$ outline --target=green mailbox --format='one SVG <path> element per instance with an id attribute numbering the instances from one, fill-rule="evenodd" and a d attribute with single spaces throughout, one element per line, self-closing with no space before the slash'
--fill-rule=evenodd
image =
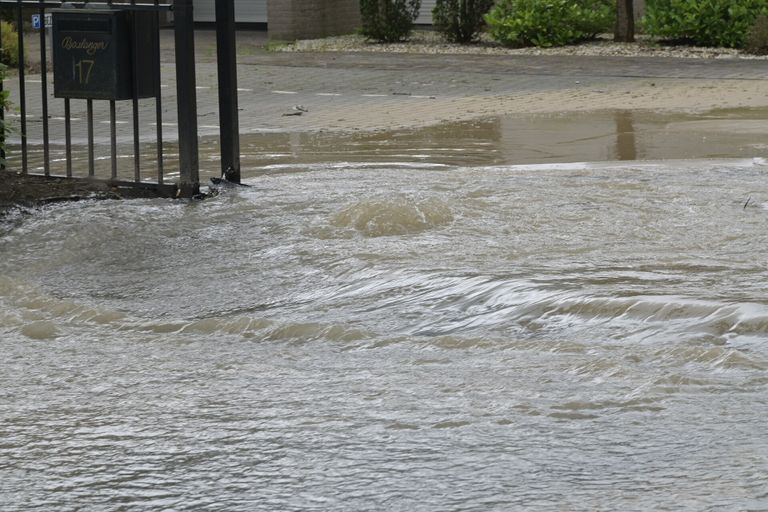
<path id="1" fill-rule="evenodd" d="M 54 96 L 60 98 L 96 99 L 101 100 L 126 100 L 134 97 L 141 98 L 156 96 L 155 63 L 159 51 L 158 44 L 156 15 L 152 13 L 111 9 L 53 9 L 52 41 L 54 70 Z"/>

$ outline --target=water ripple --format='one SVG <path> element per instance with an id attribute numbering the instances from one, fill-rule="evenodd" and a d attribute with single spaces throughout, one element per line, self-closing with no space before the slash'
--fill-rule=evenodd
<path id="1" fill-rule="evenodd" d="M 344 163 L 303 168 L 272 167 L 249 179 L 250 188 L 229 191 L 202 203 L 147 201 L 54 205 L 4 224 L 0 236 L 0 494 L 3 510 L 423 510 L 656 510 L 761 509 L 765 506 L 768 306 L 764 288 L 765 208 L 743 206 L 748 193 L 756 206 L 768 202 L 764 169 L 751 162 L 727 162 L 579 165 L 488 168 Z"/>

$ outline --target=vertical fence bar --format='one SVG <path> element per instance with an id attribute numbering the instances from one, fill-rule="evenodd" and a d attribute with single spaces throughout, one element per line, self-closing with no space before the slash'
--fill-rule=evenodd
<path id="1" fill-rule="evenodd" d="M 111 159 L 111 179 L 117 179 L 117 145 L 116 110 L 116 102 L 112 99 L 110 102 L 110 125 Z"/>
<path id="2" fill-rule="evenodd" d="M 157 180 L 158 184 L 164 184 L 163 130 L 162 121 L 163 123 L 162 100 L 161 73 L 160 38 L 160 11 L 155 14 L 156 29 L 155 34 L 155 39 L 157 51 L 155 57 L 155 85 L 156 124 L 157 164 Z M 159 6 L 159 0 L 155 0 L 155 5 Z"/>
<path id="3" fill-rule="evenodd" d="M 147 22 L 135 16 L 132 21 L 134 32 L 138 23 L 151 23 L 156 52 L 152 57 L 154 90 L 157 124 L 157 176 L 159 185 L 164 183 L 163 105 L 162 101 L 160 35 L 161 13 L 165 10 L 177 10 L 177 26 L 174 34 L 176 46 L 179 118 L 180 158 L 184 195 L 188 197 L 199 192 L 199 150 L 197 136 L 197 101 L 195 87 L 193 0 L 176 0 L 172 5 L 162 4 L 160 0 L 154 0 L 148 5 L 135 0 L 122 0 L 119 4 L 130 4 L 123 8 L 132 12 L 150 10 L 154 12 Z M 49 82 L 49 50 L 47 38 L 49 28 L 45 24 L 46 12 L 60 3 L 47 0 L 30 1 L 20 0 L 2 1 L 15 11 L 15 20 L 18 27 L 19 79 L 19 95 L 21 154 L 21 170 L 24 175 L 29 173 L 28 125 L 29 111 L 27 101 L 24 34 L 24 7 L 37 10 L 41 23 L 39 32 L 41 89 L 41 114 L 44 175 L 50 177 L 52 170 Z M 135 181 L 141 182 L 141 155 L 138 64 L 135 56 L 139 50 L 138 39 L 133 35 L 133 120 Z M 66 177 L 73 177 L 72 105 L 70 98 L 64 98 L 64 122 Z M 94 100 L 87 99 L 87 136 L 88 176 L 95 177 L 96 172 L 95 143 Z M 119 165 L 116 100 L 110 102 L 110 130 L 112 178 L 117 177 Z M 0 158 L 0 167 L 5 168 L 5 133 L 0 130 Z M 0 111 L 0 127 L 7 122 L 5 114 Z M 115 0 L 101 0 L 111 8 L 115 8 Z M 87 1 L 74 3 L 74 7 L 87 7 Z M 4 81 L 0 80 L 0 94 L 6 88 Z"/>
<path id="4" fill-rule="evenodd" d="M 114 99 L 109 101 L 110 117 L 110 151 L 111 173 L 111 179 L 117 179 L 117 140 L 116 117 L 116 102 Z M 113 0 L 107 0 L 107 5 L 112 8 Z"/>
<path id="5" fill-rule="evenodd" d="M 45 7 L 44 0 L 40 0 L 39 14 L 41 21 L 40 39 L 41 51 L 41 85 L 42 107 L 43 146 L 44 158 L 44 172 L 45 176 L 50 176 L 50 158 L 49 135 L 48 102 L 47 63 L 47 49 L 45 19 Z"/>
<path id="6" fill-rule="evenodd" d="M 0 170 L 5 170 L 6 166 L 5 161 L 6 157 L 5 146 L 5 132 L 6 132 L 4 108 L 0 107 Z M 0 23 L 0 52 L 4 52 L 5 48 L 2 45 L 2 27 Z M 4 77 L 0 77 L 0 95 L 2 95 L 4 88 Z"/>
<path id="7" fill-rule="evenodd" d="M 196 88 L 194 34 L 193 5 L 192 0 L 175 0 L 174 5 L 177 96 L 180 174 L 179 192 L 182 197 L 191 198 L 199 193 L 199 155 Z"/>
<path id="8" fill-rule="evenodd" d="M 117 146 L 116 141 L 117 137 L 116 128 L 116 100 L 109 100 L 110 116 L 110 143 L 111 153 L 110 157 L 111 163 L 111 175 L 113 179 L 117 177 Z"/>
<path id="9" fill-rule="evenodd" d="M 133 96 L 132 101 L 133 123 L 134 172 L 134 182 L 141 182 L 140 143 L 140 139 L 138 87 L 139 82 L 137 69 L 138 49 L 137 38 L 138 24 L 137 17 L 135 12 L 131 12 L 132 21 L 131 25 L 133 46 L 132 49 L 132 62 Z M 130 5 L 135 5 L 137 0 L 131 0 Z"/>
<path id="10" fill-rule="evenodd" d="M 235 15 L 234 4 L 231 0 L 216 0 L 216 20 L 219 102 L 221 159 L 222 174 L 227 180 L 240 183 L 240 152 L 236 52 Z"/>
<path id="11" fill-rule="evenodd" d="M 17 13 L 18 42 L 19 60 L 19 86 L 20 130 L 22 162 L 22 174 L 26 175 L 28 172 L 28 154 L 27 131 L 26 85 L 25 84 L 25 69 L 26 63 L 24 50 L 23 27 L 23 7 L 22 0 L 18 0 Z"/>
<path id="12" fill-rule="evenodd" d="M 88 141 L 88 155 L 89 177 L 95 177 L 95 163 L 94 140 L 93 99 L 87 99 L 87 119 Z"/>
<path id="13" fill-rule="evenodd" d="M 65 98 L 64 102 L 65 110 L 65 141 L 66 163 L 66 176 L 71 179 L 72 176 L 72 145 L 71 122 L 71 104 L 69 98 Z"/>

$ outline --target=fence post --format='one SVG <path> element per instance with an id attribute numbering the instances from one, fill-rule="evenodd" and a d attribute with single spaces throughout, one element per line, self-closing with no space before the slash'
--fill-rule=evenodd
<path id="1" fill-rule="evenodd" d="M 0 105 L 0 170 L 5 170 L 6 167 L 5 162 L 6 155 L 5 150 L 5 117 L 4 112 L 5 110 L 4 105 Z M 5 70 L 0 70 L 0 98 L 2 94 L 4 87 Z M 0 54 L 5 51 L 2 45 L 2 28 L 0 24 Z"/>
<path id="2" fill-rule="evenodd" d="M 199 193 L 200 188 L 199 177 L 199 160 L 195 60 L 194 39 L 193 0 L 175 0 L 174 5 L 175 42 L 177 92 L 179 147 L 180 177 L 179 190 L 181 197 L 190 198 Z"/>
<path id="3" fill-rule="evenodd" d="M 221 160 L 222 176 L 229 180 L 240 184 L 240 152 L 236 55 L 236 43 L 234 2 L 230 0 L 216 0 L 216 20 L 220 126 Z"/>

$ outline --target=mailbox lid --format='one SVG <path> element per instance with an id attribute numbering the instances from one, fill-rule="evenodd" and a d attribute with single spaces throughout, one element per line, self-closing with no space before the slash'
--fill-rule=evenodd
<path id="1" fill-rule="evenodd" d="M 53 17 L 52 37 L 54 68 L 54 93 L 55 97 L 93 99 L 118 100 L 132 98 L 130 40 L 126 12 L 117 10 L 75 9 L 53 9 L 52 13 Z"/>

